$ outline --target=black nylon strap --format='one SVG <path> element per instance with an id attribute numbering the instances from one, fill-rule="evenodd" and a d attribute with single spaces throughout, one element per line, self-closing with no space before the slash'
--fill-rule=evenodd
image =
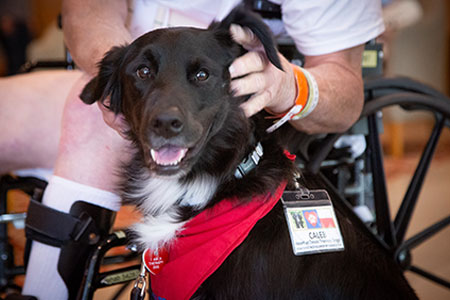
<path id="1" fill-rule="evenodd" d="M 89 233 L 97 233 L 95 222 L 87 215 L 81 215 L 79 218 L 44 205 L 35 200 L 31 199 L 27 213 L 25 233 L 27 238 L 34 240 L 53 246 L 60 247 L 66 242 L 70 240 L 79 241 L 77 240 L 88 238 Z"/>

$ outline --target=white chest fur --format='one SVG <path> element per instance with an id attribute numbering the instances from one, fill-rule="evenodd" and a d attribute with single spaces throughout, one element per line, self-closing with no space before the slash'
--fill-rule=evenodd
<path id="1" fill-rule="evenodd" d="M 144 180 L 140 180 L 133 193 L 126 196 L 133 198 L 145 199 L 140 207 L 144 216 L 142 222 L 134 225 L 132 228 L 137 235 L 136 242 L 147 248 L 155 249 L 167 243 L 174 238 L 177 232 L 181 230 L 186 221 L 180 221 L 181 217 L 179 212 L 180 206 L 192 206 L 199 209 L 205 206 L 214 194 L 218 184 L 215 178 L 207 175 L 203 175 L 187 183 L 180 183 L 179 179 L 163 177 L 151 177 Z"/>

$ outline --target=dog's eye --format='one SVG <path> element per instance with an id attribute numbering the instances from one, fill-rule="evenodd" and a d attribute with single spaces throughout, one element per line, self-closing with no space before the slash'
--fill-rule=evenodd
<path id="1" fill-rule="evenodd" d="M 150 75 L 150 69 L 148 67 L 144 66 L 140 67 L 139 67 L 136 72 L 137 76 L 141 79 L 147 79 Z"/>
<path id="2" fill-rule="evenodd" d="M 196 73 L 195 78 L 196 80 L 200 81 L 204 81 L 208 79 L 209 75 L 209 73 L 205 70 L 200 70 Z"/>

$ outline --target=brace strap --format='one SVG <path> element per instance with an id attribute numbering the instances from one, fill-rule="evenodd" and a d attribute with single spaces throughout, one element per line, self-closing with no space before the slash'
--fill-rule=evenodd
<path id="1" fill-rule="evenodd" d="M 44 205 L 31 198 L 27 214 L 25 231 L 27 238 L 49 245 L 57 247 L 60 247 L 69 241 L 84 242 L 91 245 L 99 241 L 99 232 L 95 222 L 87 213 L 83 213 L 78 217 L 54 209 Z"/>

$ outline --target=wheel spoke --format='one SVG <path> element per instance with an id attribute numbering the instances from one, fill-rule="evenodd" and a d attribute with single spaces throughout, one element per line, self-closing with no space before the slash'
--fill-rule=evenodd
<path id="1" fill-rule="evenodd" d="M 377 125 L 377 118 L 375 114 L 368 116 L 368 123 L 369 131 L 368 142 L 370 149 L 369 159 L 373 175 L 373 188 L 375 203 L 376 225 L 379 236 L 382 237 L 386 244 L 394 248 L 396 245 L 395 236 L 393 231 L 393 227 L 390 216 L 390 212 L 388 204 L 388 199 L 386 185 L 382 152 Z"/>
<path id="2" fill-rule="evenodd" d="M 394 222 L 394 226 L 396 231 L 396 241 L 403 241 L 407 229 L 416 203 L 424 181 L 427 172 L 440 137 L 443 128 L 446 120 L 440 115 L 436 115 L 436 122 L 429 139 L 425 147 L 420 160 L 406 192 L 401 205 L 398 211 Z"/>
<path id="3" fill-rule="evenodd" d="M 415 266 L 412 266 L 408 269 L 411 271 L 428 279 L 439 284 L 448 288 L 450 288 L 450 282 L 444 279 L 438 277 L 420 268 Z"/>
<path id="4" fill-rule="evenodd" d="M 447 216 L 447 217 L 428 227 L 407 240 L 398 248 L 398 252 L 400 252 L 406 250 L 411 250 L 413 249 L 449 225 L 450 225 L 450 216 Z"/>

